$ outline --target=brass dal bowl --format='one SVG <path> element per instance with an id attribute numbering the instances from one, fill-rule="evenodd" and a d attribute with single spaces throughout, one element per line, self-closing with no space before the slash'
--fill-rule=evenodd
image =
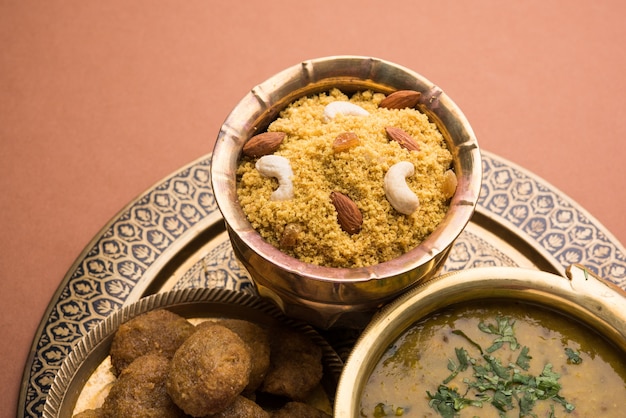
<path id="1" fill-rule="evenodd" d="M 212 184 L 218 206 L 224 218 L 235 255 L 249 272 L 260 294 L 275 301 L 288 316 L 299 318 L 321 328 L 340 327 L 363 328 L 371 318 L 373 312 L 419 282 L 432 277 L 439 272 L 453 243 L 466 226 L 474 212 L 481 186 L 482 166 L 478 144 L 470 125 L 458 107 L 436 86 L 417 73 L 396 64 L 375 58 L 351 56 L 334 56 L 306 61 L 280 72 L 251 90 L 236 106 L 225 121 L 219 133 L 213 153 L 211 170 Z M 332 268 L 305 263 L 287 255 L 264 240 L 248 221 L 238 201 L 236 190 L 237 183 L 236 172 L 244 144 L 251 136 L 265 131 L 267 127 L 287 105 L 301 97 L 327 91 L 335 87 L 348 94 L 368 89 L 386 94 L 403 89 L 415 90 L 422 93 L 419 107 L 441 131 L 453 156 L 453 164 L 458 180 L 457 190 L 451 201 L 449 210 L 441 224 L 422 244 L 396 259 L 368 267 L 354 268 Z"/>
<path id="2" fill-rule="evenodd" d="M 587 325 L 611 342 L 626 355 L 626 292 L 615 285 L 594 275 L 582 266 L 574 265 L 567 269 L 567 277 L 541 271 L 511 267 L 484 267 L 449 273 L 440 276 L 420 285 L 383 308 L 374 318 L 361 335 L 344 366 L 337 391 L 334 412 L 337 417 L 360 417 L 360 402 L 363 391 L 375 367 L 384 353 L 392 343 L 417 321 L 451 304 L 492 300 L 507 301 L 523 301 L 549 309 L 573 318 Z"/>

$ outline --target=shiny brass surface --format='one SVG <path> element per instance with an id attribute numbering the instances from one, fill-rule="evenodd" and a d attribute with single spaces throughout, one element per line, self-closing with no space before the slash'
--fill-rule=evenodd
<path id="1" fill-rule="evenodd" d="M 310 60 L 282 71 L 250 91 L 233 110 L 224 123 L 218 136 L 214 151 L 211 172 L 212 184 L 218 206 L 224 217 L 235 254 L 249 272 L 261 295 L 273 299 L 287 315 L 299 318 L 321 328 L 337 326 L 360 328 L 366 325 L 374 311 L 419 282 L 434 276 L 440 270 L 455 239 L 460 235 L 474 212 L 481 187 L 482 163 L 476 138 L 468 122 L 458 107 L 436 86 L 417 73 L 395 64 L 375 58 L 350 56 L 339 56 Z M 236 171 L 243 145 L 249 137 L 264 130 L 283 108 L 299 97 L 329 90 L 336 87 L 347 93 L 368 89 L 385 93 L 401 89 L 409 89 L 423 92 L 419 107 L 438 127 L 444 136 L 453 155 L 458 187 L 447 214 L 440 226 L 421 245 L 394 260 L 369 267 L 357 268 L 331 268 L 307 264 L 285 254 L 268 243 L 253 229 L 238 203 L 236 192 Z"/>
<path id="2" fill-rule="evenodd" d="M 529 269 L 505 267 L 486 267 L 448 273 L 421 284 L 382 309 L 374 318 L 358 340 L 345 365 L 338 387 L 335 406 L 335 417 L 359 417 L 360 396 L 374 368 L 389 345 L 416 321 L 442 308 L 455 303 L 493 299 L 504 300 L 509 299 L 526 301 L 555 310 L 585 323 L 612 342 L 626 354 L 626 291 L 594 275 L 582 266 L 574 265 L 567 270 L 567 277 Z"/>

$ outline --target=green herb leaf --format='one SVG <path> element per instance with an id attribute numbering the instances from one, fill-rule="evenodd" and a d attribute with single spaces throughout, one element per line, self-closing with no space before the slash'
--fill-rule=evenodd
<path id="1" fill-rule="evenodd" d="M 440 385 L 436 393 L 432 394 L 427 390 L 427 394 L 430 400 L 429 404 L 433 409 L 437 410 L 442 417 L 447 418 L 454 418 L 457 412 L 469 405 L 480 407 L 482 407 L 482 402 L 480 401 L 468 399 L 460 395 L 457 390 L 448 387 L 444 385 Z"/>
<path id="2" fill-rule="evenodd" d="M 573 364 L 581 364 L 583 360 L 580 356 L 580 353 L 566 346 L 565 351 L 568 357 L 568 363 Z"/>
<path id="3" fill-rule="evenodd" d="M 512 383 L 518 384 L 523 386 L 536 387 L 536 382 L 534 377 L 529 375 L 524 375 L 520 373 L 516 372 L 513 375 L 512 379 Z"/>
<path id="4" fill-rule="evenodd" d="M 511 371 L 506 367 L 502 366 L 500 360 L 492 356 L 484 355 L 483 357 L 487 362 L 491 368 L 491 369 L 499 378 L 503 379 L 510 380 L 511 376 Z"/>
<path id="5" fill-rule="evenodd" d="M 566 411 L 570 412 L 574 410 L 575 408 L 576 407 L 572 404 L 568 402 L 560 395 L 556 395 L 553 399 L 558 403 L 562 405 L 566 410 Z"/>
<path id="6" fill-rule="evenodd" d="M 514 333 L 513 327 L 515 323 L 515 321 L 508 318 L 498 317 L 496 319 L 496 324 L 486 324 L 481 321 L 478 326 L 480 330 L 486 333 L 500 336 L 500 338 L 496 338 L 491 346 L 485 350 L 490 353 L 502 347 L 505 343 L 509 343 L 512 350 L 516 350 L 518 347 L 518 343 Z"/>
<path id="7" fill-rule="evenodd" d="M 448 383 L 456 377 L 460 372 L 465 371 L 469 367 L 471 360 L 467 351 L 463 348 L 455 348 L 455 352 L 459 362 L 458 366 L 453 360 L 449 359 L 447 369 L 452 372 L 443 382 L 444 385 Z"/>
<path id="8" fill-rule="evenodd" d="M 516 365 L 517 365 L 524 370 L 528 370 L 530 366 L 530 361 L 532 357 L 528 355 L 529 351 L 529 349 L 527 346 L 523 346 L 520 353 L 518 356 L 516 361 Z"/>
<path id="9" fill-rule="evenodd" d="M 436 394 L 427 393 L 430 399 L 429 405 L 445 418 L 453 418 L 462 409 L 470 405 L 480 407 L 484 404 L 490 404 L 498 410 L 499 416 L 505 418 L 508 411 L 518 408 L 520 417 L 537 417 L 532 411 L 538 401 L 550 401 L 563 406 L 568 413 L 575 409 L 574 405 L 566 401 L 559 393 L 561 386 L 558 381 L 561 376 L 552 370 L 552 364 L 546 364 L 538 377 L 521 373 L 518 367 L 524 370 L 529 370 L 531 357 L 527 346 L 523 346 L 514 364 L 503 365 L 500 359 L 490 354 L 508 343 L 511 350 L 515 350 L 520 346 L 514 334 L 515 321 L 498 317 L 495 324 L 480 322 L 479 327 L 483 332 L 498 336 L 484 354 L 479 345 L 466 336 L 462 331 L 454 330 L 453 333 L 463 336 L 466 340 L 480 351 L 482 360 L 472 358 L 464 348 L 455 348 L 457 362 L 450 359 L 447 367 L 452 373 L 437 390 Z M 473 370 L 473 379 L 465 377 L 462 382 L 467 386 L 466 394 L 461 396 L 457 390 L 446 386 L 460 372 L 466 370 L 470 365 Z M 565 349 L 571 362 L 576 362 L 579 354 L 570 349 Z M 466 397 L 471 389 L 475 392 L 471 400 Z M 550 416 L 554 417 L 554 405 L 550 404 Z"/>
<path id="10" fill-rule="evenodd" d="M 455 348 L 455 352 L 460 364 L 459 365 L 459 370 L 462 371 L 466 370 L 469 366 L 471 362 L 471 359 L 467 351 L 463 348 Z"/>
<path id="11" fill-rule="evenodd" d="M 513 409 L 511 396 L 502 390 L 497 390 L 494 395 L 491 403 L 499 410 L 503 412 Z"/>
<path id="12" fill-rule="evenodd" d="M 475 342 L 464 333 L 463 331 L 459 330 L 452 330 L 452 333 L 463 337 L 471 344 L 478 349 L 481 354 L 483 354 L 483 350 L 481 346 Z"/>
<path id="13" fill-rule="evenodd" d="M 558 381 L 560 375 L 552 371 L 552 364 L 547 363 L 540 376 L 536 378 L 539 399 L 547 399 L 555 397 L 558 393 L 561 387 Z"/>
<path id="14" fill-rule="evenodd" d="M 537 399 L 533 392 L 524 392 L 523 396 L 519 397 L 518 403 L 520 410 L 520 417 L 527 416 L 536 416 L 531 412 L 536 403 Z"/>

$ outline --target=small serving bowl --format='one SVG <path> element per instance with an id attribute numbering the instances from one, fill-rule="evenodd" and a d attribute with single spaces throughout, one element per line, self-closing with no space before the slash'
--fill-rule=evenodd
<path id="1" fill-rule="evenodd" d="M 468 121 L 453 101 L 436 86 L 417 73 L 394 63 L 375 58 L 351 56 L 334 56 L 307 61 L 280 72 L 251 90 L 234 109 L 225 121 L 219 133 L 212 157 L 211 176 L 216 201 L 225 221 L 235 255 L 248 270 L 260 294 L 275 301 L 288 316 L 299 318 L 321 328 L 340 327 L 361 328 L 367 324 L 373 312 L 419 282 L 432 277 L 439 272 L 453 243 L 468 223 L 475 209 L 481 187 L 482 165 L 477 141 Z M 245 142 L 251 137 L 266 130 L 268 126 L 287 105 L 301 97 L 328 91 L 335 87 L 347 94 L 367 90 L 388 94 L 397 90 L 415 90 L 422 93 L 418 106 L 441 131 L 453 156 L 453 165 L 459 183 L 445 218 L 433 233 L 419 246 L 393 260 L 368 267 L 350 268 L 332 268 L 305 263 L 284 253 L 264 240 L 248 221 L 238 201 L 236 172 Z"/>
<path id="2" fill-rule="evenodd" d="M 457 303 L 497 301 L 504 303 L 522 301 L 560 313 L 590 327 L 615 345 L 626 356 L 626 291 L 596 276 L 581 266 L 574 265 L 567 269 L 567 277 L 539 271 L 512 267 L 485 267 L 444 274 L 418 286 L 386 306 L 377 314 L 361 335 L 350 354 L 342 373 L 336 395 L 335 416 L 348 417 L 361 417 L 359 408 L 363 391 L 374 369 L 387 349 L 416 322 L 441 309 Z"/>

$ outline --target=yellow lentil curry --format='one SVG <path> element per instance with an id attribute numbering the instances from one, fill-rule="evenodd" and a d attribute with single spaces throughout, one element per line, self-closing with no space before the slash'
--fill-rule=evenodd
<path id="1" fill-rule="evenodd" d="M 373 372 L 362 395 L 360 409 L 363 417 L 566 417 L 623 417 L 626 397 L 626 359 L 623 353 L 590 329 L 570 318 L 526 304 L 508 302 L 504 304 L 459 305 L 439 312 L 414 324 L 387 350 Z"/>
<path id="2" fill-rule="evenodd" d="M 289 105 L 268 128 L 268 132 L 284 132 L 285 136 L 280 146 L 273 154 L 287 158 L 293 171 L 293 198 L 285 200 L 272 200 L 271 195 L 277 188 L 277 179 L 262 175 L 255 167 L 256 158 L 244 156 L 238 169 L 238 198 L 244 212 L 252 225 L 268 243 L 305 262 L 332 267 L 358 267 L 372 265 L 393 259 L 415 247 L 431 234 L 444 217 L 451 199 L 446 190 L 446 176 L 451 170 L 452 156 L 442 135 L 426 115 L 414 108 L 390 109 L 378 106 L 386 95 L 369 91 L 359 92 L 350 97 L 335 89 L 325 93 L 300 99 Z M 406 183 L 419 200 L 419 208 L 409 215 L 399 213 L 388 202 L 383 185 L 385 175 L 391 166 L 404 160 L 413 163 L 414 174 L 406 178 Z M 331 197 L 332 192 L 339 192 L 353 201 L 363 217 L 357 233 L 348 233 L 341 228 Z M 367 112 L 366 116 L 358 114 L 337 114 L 330 121 L 325 113 L 326 105 L 337 101 L 349 102 L 357 105 Z M 410 150 L 387 138 L 385 128 L 390 126 L 400 128 L 414 139 L 420 149 Z M 348 132 L 356 135 L 356 145 L 338 149 L 332 146 L 337 137 Z M 281 248 L 281 240 L 290 227 L 295 227 L 297 237 L 288 248 Z"/>

